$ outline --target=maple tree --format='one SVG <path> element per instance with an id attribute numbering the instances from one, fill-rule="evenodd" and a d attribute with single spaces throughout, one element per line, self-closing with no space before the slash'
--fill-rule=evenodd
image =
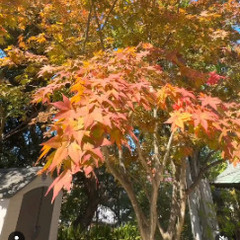
<path id="1" fill-rule="evenodd" d="M 8 69 L 21 67 L 22 71 L 14 78 L 25 89 L 37 89 L 34 93 L 32 103 L 38 105 L 42 104 L 45 111 L 39 114 L 36 121 L 50 122 L 46 136 L 51 138 L 44 142 L 39 160 L 47 160 L 41 172 L 52 173 L 56 171 L 58 175 L 49 190 L 53 189 L 53 200 L 62 188 L 71 190 L 72 176 L 81 170 L 87 176 L 94 175 L 94 169 L 104 164 L 126 191 L 134 209 L 142 239 L 153 240 L 158 233 L 164 239 L 180 239 L 184 221 L 187 198 L 197 185 L 205 172 L 220 161 L 206 165 L 192 184 L 188 187 L 186 180 L 188 165 L 195 153 L 207 148 L 211 156 L 212 151 L 221 154 L 222 159 L 231 161 L 236 165 L 239 161 L 239 72 L 238 68 L 239 48 L 235 43 L 240 34 L 231 27 L 239 22 L 239 1 L 146 1 L 142 0 L 130 1 L 66 1 L 62 0 L 26 1 L 14 1 L 14 5 L 9 9 L 9 1 L 5 0 L 0 3 L 1 16 L 0 44 L 5 47 L 6 57 L 0 61 L 1 66 Z M 158 210 L 159 190 L 169 177 L 172 184 L 172 199 L 170 204 L 169 221 L 166 227 L 162 226 Z M 140 205 L 134 186 L 140 184 L 148 203 L 147 214 Z M 13 45 L 7 44 L 10 38 Z M 203 162 L 208 163 L 206 157 Z"/>

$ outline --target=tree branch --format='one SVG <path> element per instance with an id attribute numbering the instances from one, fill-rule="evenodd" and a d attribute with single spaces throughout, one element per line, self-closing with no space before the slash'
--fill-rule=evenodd
<path id="1" fill-rule="evenodd" d="M 83 45 L 83 47 L 82 51 L 85 52 L 86 43 L 88 42 L 89 34 L 90 25 L 92 12 L 93 7 L 94 3 L 95 2 L 91 1 L 91 4 L 88 16 L 87 27 L 86 25 L 85 39 Z"/>
<path id="2" fill-rule="evenodd" d="M 152 188 L 150 206 L 150 233 L 149 240 L 153 240 L 155 236 L 157 225 L 158 218 L 157 209 L 158 192 L 160 183 L 161 182 L 159 176 L 159 174 L 156 174 L 155 177 L 154 177 L 150 168 L 150 173 L 152 177 Z M 153 116 L 156 122 L 155 123 L 153 138 L 154 156 L 155 160 L 154 167 L 156 167 L 156 170 L 159 171 L 161 165 L 159 159 L 159 150 L 157 142 L 157 133 L 158 129 L 157 114 L 157 108 L 154 108 L 153 112 Z"/>
<path id="3" fill-rule="evenodd" d="M 136 146 L 137 154 L 138 152 L 138 157 L 140 161 L 141 164 L 146 171 L 150 176 L 152 181 L 154 180 L 153 174 L 150 168 L 144 158 L 142 154 L 141 148 L 141 144 L 140 146 L 139 142 L 133 140 Z"/>
<path id="4" fill-rule="evenodd" d="M 212 167 L 224 162 L 226 160 L 221 159 L 223 160 L 218 160 L 214 162 L 213 162 L 200 170 L 200 171 L 194 182 L 192 183 L 188 189 L 186 189 L 186 194 L 189 195 L 195 188 L 200 182 L 204 174 L 211 168 L 212 168 Z"/>
<path id="5" fill-rule="evenodd" d="M 179 216 L 178 222 L 176 226 L 176 229 L 175 234 L 176 232 L 175 238 L 176 240 L 180 240 L 182 229 L 183 231 L 183 226 L 185 217 L 186 209 L 186 203 L 187 195 L 185 190 L 187 185 L 186 182 L 186 170 L 187 168 L 186 161 L 184 158 L 184 162 L 183 160 L 180 171 L 180 179 L 179 184 L 180 182 L 179 195 L 180 196 L 179 203 L 179 212 L 178 216 Z"/>
<path id="6" fill-rule="evenodd" d="M 164 156 L 163 162 L 163 166 L 165 166 L 166 163 L 169 156 L 170 151 L 173 138 L 174 134 L 174 131 L 172 131 L 168 142 L 166 152 Z"/>
<path id="7" fill-rule="evenodd" d="M 15 128 L 9 132 L 4 135 L 3 134 L 2 141 L 4 141 L 12 136 L 17 133 L 20 132 L 28 127 L 29 122 L 35 117 L 37 116 L 38 112 L 37 110 L 36 112 L 35 112 L 29 117 L 28 118 L 28 119 L 21 123 Z"/>
<path id="8" fill-rule="evenodd" d="M 106 18 L 101 28 L 101 32 L 103 30 L 106 25 L 111 14 L 118 0 L 115 0 Z"/>
<path id="9" fill-rule="evenodd" d="M 164 232 L 164 231 L 161 225 L 160 224 L 159 220 L 157 220 L 157 226 L 160 233 L 164 240 L 165 239 L 171 239 L 170 236 L 171 235 L 167 232 Z"/>
<path id="10" fill-rule="evenodd" d="M 106 164 L 108 168 L 114 177 L 118 180 L 125 190 L 126 191 L 131 202 L 136 215 L 137 220 L 142 237 L 143 236 L 147 233 L 144 232 L 148 225 L 147 220 L 139 204 L 134 191 L 131 183 L 129 180 L 127 175 L 122 172 L 119 172 L 114 165 L 110 157 L 107 147 L 102 147 L 102 150 L 105 157 Z"/>
<path id="11" fill-rule="evenodd" d="M 94 8 L 94 14 L 95 18 L 98 28 L 97 32 L 99 36 L 102 50 L 104 50 L 104 45 L 102 31 L 101 25 L 100 25 L 96 10 L 95 6 L 93 6 Z"/>
<path id="12" fill-rule="evenodd" d="M 4 137 L 3 135 L 5 124 L 5 120 L 6 120 L 4 112 L 4 110 L 3 106 L 0 105 L 0 142 L 2 141 Z"/>
<path id="13" fill-rule="evenodd" d="M 165 41 L 162 46 L 162 49 L 164 49 L 168 43 L 172 35 L 172 32 L 170 32 L 167 37 Z"/>
<path id="14" fill-rule="evenodd" d="M 159 158 L 159 151 L 158 144 L 157 135 L 158 127 L 157 116 L 158 118 L 157 114 L 157 110 L 155 107 L 153 111 L 153 116 L 156 122 L 155 123 L 154 131 L 153 136 L 153 141 L 154 155 L 153 155 L 156 162 L 159 164 L 158 167 L 159 168 L 161 164 Z"/>
<path id="15" fill-rule="evenodd" d="M 179 183 L 179 174 L 176 170 L 176 167 L 173 161 L 171 161 L 171 165 L 172 165 L 174 180 L 173 178 L 172 195 L 171 207 L 169 220 L 167 232 L 170 234 L 173 232 L 175 225 L 177 214 L 177 205 L 178 201 L 177 196 L 177 190 L 180 188 Z"/>
<path id="16" fill-rule="evenodd" d="M 158 183 L 153 184 L 152 187 L 152 191 L 150 205 L 150 233 L 149 240 L 154 240 L 156 231 L 157 223 L 158 220 L 157 207 L 158 193 L 160 182 L 159 180 Z"/>

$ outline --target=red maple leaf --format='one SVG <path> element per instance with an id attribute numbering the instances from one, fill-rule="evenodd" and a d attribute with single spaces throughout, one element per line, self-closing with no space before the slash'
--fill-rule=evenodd
<path id="1" fill-rule="evenodd" d="M 206 95 L 201 93 L 199 99 L 200 101 L 201 99 L 202 105 L 203 107 L 208 106 L 212 107 L 215 110 L 217 110 L 217 107 L 222 103 L 220 99 L 215 97 L 208 96 Z"/>
<path id="2" fill-rule="evenodd" d="M 66 96 L 62 95 L 63 97 L 63 102 L 61 101 L 53 103 L 50 104 L 52 105 L 59 109 L 63 111 L 68 111 L 71 107 L 71 103 L 70 101 Z"/>
<path id="3" fill-rule="evenodd" d="M 218 83 L 221 79 L 225 79 L 226 77 L 219 75 L 214 71 L 215 72 L 210 72 L 209 75 L 209 77 L 206 83 L 209 85 L 214 85 Z"/>
<path id="4" fill-rule="evenodd" d="M 176 88 L 176 92 L 180 93 L 183 97 L 187 98 L 196 99 L 196 98 L 192 92 L 187 90 L 183 88 Z"/>
<path id="5" fill-rule="evenodd" d="M 55 198 L 56 198 L 58 194 L 62 188 L 67 189 L 65 190 L 70 191 L 72 183 L 72 175 L 70 170 L 65 170 L 55 179 L 48 189 L 48 190 L 45 195 L 47 195 L 52 188 L 53 190 L 53 195 L 52 200 L 51 202 L 53 203 Z"/>
<path id="6" fill-rule="evenodd" d="M 218 118 L 218 116 L 212 112 L 206 110 L 199 107 L 192 113 L 193 120 L 194 122 L 194 126 L 197 127 L 199 125 L 203 127 L 206 132 L 208 132 L 208 128 L 209 122 L 213 122 L 217 120 Z"/>

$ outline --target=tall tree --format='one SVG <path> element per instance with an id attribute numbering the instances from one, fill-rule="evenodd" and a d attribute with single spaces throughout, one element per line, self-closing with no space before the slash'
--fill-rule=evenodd
<path id="1" fill-rule="evenodd" d="M 193 163 L 196 152 L 203 152 L 205 148 L 221 154 L 223 160 L 230 160 L 237 164 L 239 156 L 239 127 L 238 114 L 239 75 L 237 71 L 239 48 L 235 43 L 240 34 L 231 27 L 239 22 L 239 1 L 154 1 L 141 0 L 131 1 L 75 1 L 53 0 L 16 2 L 10 10 L 6 0 L 1 3 L 2 20 L 1 40 L 3 44 L 16 34 L 18 41 L 6 49 L 7 56 L 0 64 L 6 67 L 23 66 L 23 71 L 13 79 L 23 81 L 24 86 L 44 86 L 36 91 L 33 102 L 44 105 L 44 111 L 37 120 L 53 119 L 47 135 L 52 138 L 44 143 L 40 158 L 46 158 L 46 164 L 42 171 L 52 172 L 56 170 L 59 176 L 52 185 L 55 197 L 62 187 L 70 189 L 73 174 L 82 171 L 87 175 L 94 175 L 94 169 L 105 163 L 108 170 L 119 182 L 126 191 L 134 209 L 142 239 L 153 240 L 159 234 L 164 239 L 180 239 L 185 216 L 186 201 L 189 195 L 197 185 L 206 171 L 219 162 L 209 162 L 207 158 L 200 159 L 202 168 L 197 174 L 191 185 L 187 187 L 186 178 L 188 162 Z M 159 195 L 161 188 L 168 178 L 172 185 L 169 219 L 164 227 L 159 210 Z M 140 191 L 147 205 L 141 206 Z M 134 186 L 141 187 L 141 191 Z"/>

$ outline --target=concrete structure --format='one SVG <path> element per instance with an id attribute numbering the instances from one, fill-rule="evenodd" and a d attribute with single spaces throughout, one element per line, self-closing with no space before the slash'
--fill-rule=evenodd
<path id="1" fill-rule="evenodd" d="M 57 238 L 58 221 L 60 213 L 62 194 L 57 197 L 52 205 L 51 202 L 52 194 L 49 193 L 45 198 L 45 194 L 53 179 L 49 176 L 43 175 L 38 177 L 36 174 L 40 168 L 34 167 L 35 168 L 13 169 L 1 169 L 0 172 L 0 240 L 56 240 Z"/>

